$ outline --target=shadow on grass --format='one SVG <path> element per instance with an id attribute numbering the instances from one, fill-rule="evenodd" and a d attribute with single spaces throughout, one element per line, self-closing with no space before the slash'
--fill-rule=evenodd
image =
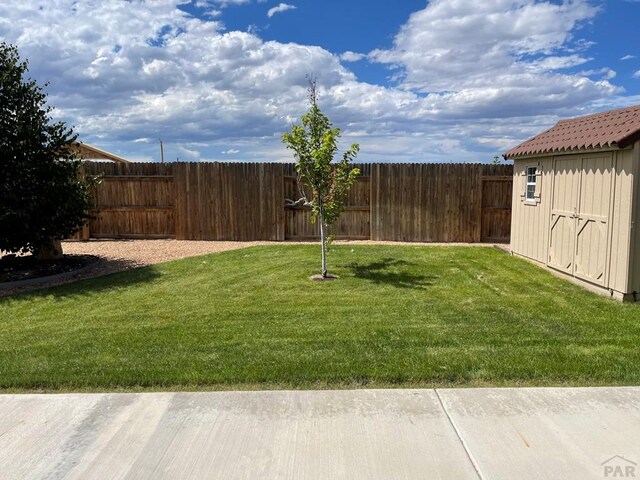
<path id="1" fill-rule="evenodd" d="M 63 278 L 49 279 L 45 277 L 27 285 L 7 288 L 0 287 L 0 302 L 9 298 L 15 298 L 19 295 L 23 298 L 32 298 L 50 295 L 61 298 L 70 296 L 87 294 L 128 287 L 137 284 L 151 281 L 161 276 L 153 266 L 139 266 L 134 262 L 124 259 L 111 259 L 101 258 L 99 262 L 92 268 L 75 273 L 71 272 Z"/>
<path id="2" fill-rule="evenodd" d="M 418 264 L 392 258 L 384 258 L 382 260 L 365 264 L 352 263 L 347 266 L 356 278 L 364 279 L 376 284 L 385 284 L 399 288 L 414 289 L 425 289 L 429 286 L 434 285 L 434 281 L 439 277 L 428 275 L 420 274 L 413 271 Z"/>

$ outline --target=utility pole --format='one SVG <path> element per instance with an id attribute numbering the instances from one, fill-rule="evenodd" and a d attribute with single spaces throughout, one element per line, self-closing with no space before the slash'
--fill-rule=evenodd
<path id="1" fill-rule="evenodd" d="M 160 145 L 160 151 L 161 163 L 164 163 L 164 157 L 163 144 L 162 139 L 159 139 Z"/>

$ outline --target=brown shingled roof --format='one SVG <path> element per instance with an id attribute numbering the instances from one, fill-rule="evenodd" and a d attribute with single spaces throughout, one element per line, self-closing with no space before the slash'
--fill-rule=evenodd
<path id="1" fill-rule="evenodd" d="M 640 139 L 640 105 L 623 108 L 571 119 L 561 120 L 552 128 L 530 139 L 511 149 L 504 154 L 504 158 L 516 158 L 522 156 L 583 149 L 614 147 L 624 148 Z"/>

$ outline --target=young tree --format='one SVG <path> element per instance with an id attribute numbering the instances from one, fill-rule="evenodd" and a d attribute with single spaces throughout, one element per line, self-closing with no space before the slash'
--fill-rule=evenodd
<path id="1" fill-rule="evenodd" d="M 328 235 L 328 228 L 334 225 L 344 210 L 344 203 L 347 192 L 359 174 L 359 169 L 351 167 L 350 162 L 356 158 L 360 145 L 354 144 L 344 153 L 341 161 L 333 162 L 337 149 L 337 143 L 341 130 L 333 127 L 327 116 L 322 113 L 317 104 L 316 85 L 315 80 L 309 78 L 309 98 L 311 106 L 308 112 L 301 117 L 301 125 L 294 125 L 290 133 L 283 134 L 282 139 L 286 146 L 293 151 L 296 162 L 295 166 L 298 176 L 298 184 L 303 197 L 297 202 L 311 207 L 312 221 L 319 221 L 322 251 L 321 262 L 322 278 L 330 278 L 327 272 L 326 251 Z"/>
<path id="2" fill-rule="evenodd" d="M 0 251 L 32 253 L 42 259 L 52 258 L 62 254 L 60 240 L 70 236 L 80 228 L 89 217 L 90 201 L 90 185 L 79 177 L 80 160 L 76 158 L 73 146 L 77 137 L 63 122 L 52 122 L 50 117 L 51 107 L 46 106 L 46 95 L 43 90 L 34 80 L 25 78 L 28 68 L 27 62 L 20 59 L 17 47 L 1 42 L 0 50 Z"/>

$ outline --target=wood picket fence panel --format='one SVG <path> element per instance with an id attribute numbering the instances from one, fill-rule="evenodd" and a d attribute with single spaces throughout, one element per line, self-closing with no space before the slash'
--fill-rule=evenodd
<path id="1" fill-rule="evenodd" d="M 309 208 L 286 206 L 286 199 L 295 200 L 300 196 L 293 164 L 271 163 L 141 163 L 119 164 L 103 162 L 85 162 L 85 174 L 101 176 L 101 182 L 95 192 L 96 218 L 73 238 L 171 238 L 193 240 L 233 240 L 240 241 L 263 240 L 306 240 L 319 238 L 319 225 L 311 223 Z M 356 165 L 362 173 L 348 194 L 345 211 L 333 231 L 336 238 L 420 242 L 509 242 L 513 166 L 507 165 L 459 164 L 409 164 L 379 163 Z"/>

